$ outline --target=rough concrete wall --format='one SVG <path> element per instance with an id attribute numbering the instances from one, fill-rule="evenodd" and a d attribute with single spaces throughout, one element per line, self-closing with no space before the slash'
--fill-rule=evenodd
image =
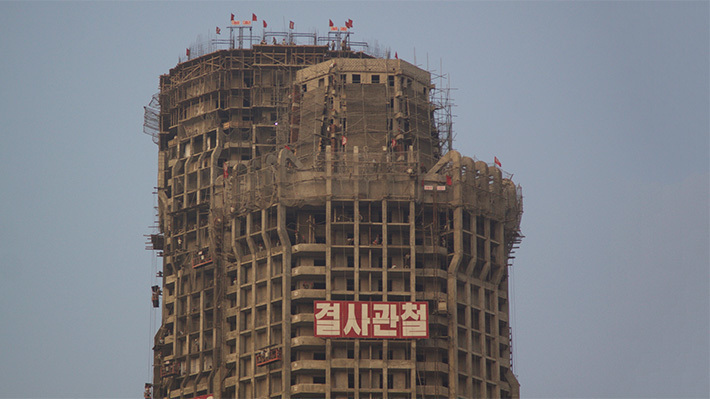
<path id="1" fill-rule="evenodd" d="M 314 146 L 318 145 L 322 131 L 325 106 L 325 101 L 324 103 L 326 87 L 320 87 L 307 92 L 303 94 L 300 109 L 300 119 L 299 138 L 297 143 L 295 143 L 296 152 L 299 157 L 313 152 Z"/>
<path id="2" fill-rule="evenodd" d="M 362 148 L 378 149 L 383 146 L 387 146 L 387 101 L 385 84 L 345 84 L 344 91 L 346 109 L 344 113 L 347 117 L 347 125 L 346 132 L 348 139 L 348 145 L 355 146 Z"/>

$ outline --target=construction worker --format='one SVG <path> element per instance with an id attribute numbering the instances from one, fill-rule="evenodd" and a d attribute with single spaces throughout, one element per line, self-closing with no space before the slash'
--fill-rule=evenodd
<path id="1" fill-rule="evenodd" d="M 158 308 L 159 306 L 159 296 L 160 296 L 162 292 L 159 286 L 155 285 L 151 287 L 152 291 L 151 299 L 154 308 Z"/>

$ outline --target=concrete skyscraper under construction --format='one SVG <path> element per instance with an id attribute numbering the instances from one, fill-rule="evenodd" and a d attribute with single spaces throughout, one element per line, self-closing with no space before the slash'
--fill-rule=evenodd
<path id="1" fill-rule="evenodd" d="M 512 371 L 507 262 L 520 239 L 521 190 L 495 165 L 462 156 L 451 148 L 450 116 L 439 100 L 430 73 L 402 60 L 374 56 L 351 41 L 347 30 L 337 30 L 326 38 L 289 33 L 265 33 L 261 44 L 238 45 L 233 35 L 226 49 L 194 53 L 160 78 L 160 93 L 146 110 L 146 124 L 158 145 L 158 231 L 151 236 L 152 247 L 162 256 L 161 281 L 154 288 L 154 299 L 162 311 L 162 322 L 155 336 L 153 398 L 434 398 L 519 397 L 519 385 Z"/>

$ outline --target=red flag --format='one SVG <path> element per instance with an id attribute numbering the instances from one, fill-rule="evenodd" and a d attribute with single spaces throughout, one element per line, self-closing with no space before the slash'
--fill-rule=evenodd
<path id="1" fill-rule="evenodd" d="M 253 13 L 252 16 L 252 21 L 257 21 L 257 17 L 256 14 Z"/>
<path id="2" fill-rule="evenodd" d="M 329 27 L 333 27 L 334 25 L 333 21 L 330 19 L 329 20 Z"/>
<path id="3" fill-rule="evenodd" d="M 188 47 L 186 50 L 186 56 L 189 57 L 190 57 L 190 50 Z"/>
<path id="4" fill-rule="evenodd" d="M 447 175 L 446 178 L 446 185 L 451 186 L 452 184 L 452 177 Z"/>
<path id="5" fill-rule="evenodd" d="M 218 27 L 216 27 L 216 34 L 219 35 L 221 34 L 221 29 Z"/>
<path id="6" fill-rule="evenodd" d="M 395 53 L 395 57 L 394 55 L 395 59 L 398 59 L 398 55 L 396 51 Z"/>
<path id="7" fill-rule="evenodd" d="M 352 19 L 348 19 L 345 24 L 345 25 L 347 28 L 351 28 L 353 27 L 353 23 Z"/>
<path id="8" fill-rule="evenodd" d="M 263 28 L 266 28 L 267 27 L 267 23 L 264 19 L 263 21 Z"/>
<path id="9" fill-rule="evenodd" d="M 294 29 L 295 25 L 293 21 L 290 21 L 289 25 L 289 29 Z"/>
<path id="10" fill-rule="evenodd" d="M 234 21 L 235 20 L 235 16 L 232 12 L 231 17 L 231 19 L 229 20 Z"/>
<path id="11" fill-rule="evenodd" d="M 497 167 L 502 167 L 502 165 L 498 158 L 496 157 L 494 157 L 494 161 L 495 165 L 499 166 Z"/>
<path id="12" fill-rule="evenodd" d="M 228 165 L 226 161 L 223 164 L 223 175 L 224 179 L 227 179 L 228 177 Z"/>

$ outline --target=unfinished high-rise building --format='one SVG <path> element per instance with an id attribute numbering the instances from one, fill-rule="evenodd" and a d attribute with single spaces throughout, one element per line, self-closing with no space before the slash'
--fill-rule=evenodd
<path id="1" fill-rule="evenodd" d="M 152 396 L 158 398 L 329 398 L 519 398 L 519 385 L 512 371 L 508 262 L 520 238 L 521 190 L 496 166 L 462 156 L 451 148 L 449 122 L 437 120 L 440 110 L 430 73 L 400 59 L 382 59 L 349 48 L 346 41 L 319 45 L 316 37 L 311 44 L 264 44 L 213 51 L 185 60 L 160 78 L 160 91 L 153 109 L 157 118 L 159 231 L 150 238 L 162 257 L 161 285 L 153 297 L 161 296 L 162 321 L 155 337 Z"/>

